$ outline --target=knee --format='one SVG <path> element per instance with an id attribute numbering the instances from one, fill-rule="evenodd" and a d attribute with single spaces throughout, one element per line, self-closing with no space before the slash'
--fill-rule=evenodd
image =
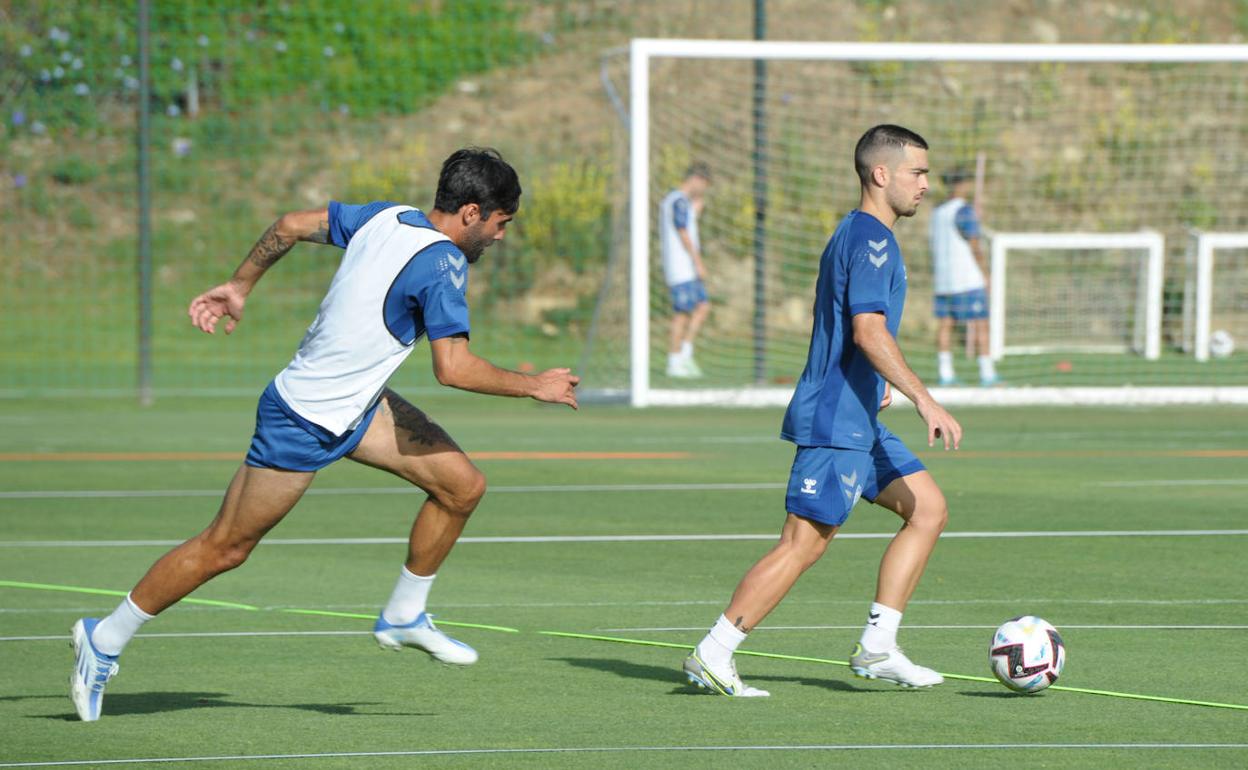
<path id="1" fill-rule="evenodd" d="M 786 560 L 795 565 L 803 572 L 816 563 L 825 553 L 830 542 L 830 538 L 812 538 L 796 539 L 782 542 L 782 546 L 786 552 Z"/>
<path id="2" fill-rule="evenodd" d="M 448 485 L 439 497 L 439 501 L 452 513 L 466 517 L 473 512 L 486 492 L 487 486 L 484 474 L 474 466 L 470 466 L 456 478 L 453 484 Z"/>
<path id="3" fill-rule="evenodd" d="M 929 532 L 939 535 L 944 529 L 948 520 L 948 508 L 943 496 L 938 499 L 930 501 L 918 507 L 907 521 L 907 525 L 922 531 Z"/>
<path id="4" fill-rule="evenodd" d="M 204 546 L 207 552 L 204 562 L 208 572 L 213 575 L 232 570 L 242 565 L 247 559 L 254 548 L 256 542 L 219 539 L 211 537 L 205 539 Z"/>

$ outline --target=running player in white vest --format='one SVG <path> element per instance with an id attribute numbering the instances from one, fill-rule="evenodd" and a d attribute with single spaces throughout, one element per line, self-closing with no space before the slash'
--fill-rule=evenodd
<path id="1" fill-rule="evenodd" d="M 320 469 L 344 457 L 400 476 L 427 493 L 411 529 L 408 555 L 392 595 L 374 623 L 374 637 L 383 648 L 417 647 L 445 663 L 468 665 L 478 660 L 476 651 L 438 631 L 424 608 L 434 577 L 487 488 L 484 476 L 443 429 L 387 386 L 387 380 L 423 337 L 428 337 L 435 376 L 441 384 L 486 394 L 529 398 L 578 407 L 574 389 L 579 379 L 564 367 L 530 375 L 500 369 L 469 351 L 468 309 L 465 297 L 469 268 L 489 245 L 503 238 L 505 227 L 518 211 L 521 188 L 515 171 L 493 149 L 469 148 L 454 152 L 442 166 L 433 209 L 428 215 L 410 206 L 383 201 L 351 206 L 332 201 L 326 208 L 286 213 L 268 228 L 229 281 L 196 297 L 188 308 L 193 326 L 212 334 L 223 317 L 227 334 L 233 331 L 258 280 L 299 241 L 345 248 L 339 269 L 291 363 L 274 378 L 260 398 L 252 444 L 210 526 L 157 561 L 113 613 L 104 619 L 82 618 L 71 628 L 77 663 L 71 678 L 71 697 L 82 721 L 99 719 L 105 685 L 117 671 L 117 658 L 141 625 L 217 575 L 242 564 L 263 536 L 293 508 Z"/>
<path id="2" fill-rule="evenodd" d="M 955 322 L 966 322 L 968 334 L 973 338 L 978 360 L 981 385 L 992 386 L 999 382 L 989 351 L 988 302 L 986 290 L 987 267 L 981 242 L 981 228 L 974 207 L 966 201 L 973 187 L 973 177 L 961 170 L 953 170 L 942 177 L 951 197 L 947 201 L 934 209 L 930 222 L 930 237 L 934 279 L 934 294 L 933 311 L 938 323 L 937 337 L 939 380 L 941 385 L 955 384 L 957 380 L 953 362 L 952 339 Z"/>
<path id="3" fill-rule="evenodd" d="M 710 181 L 710 171 L 704 163 L 694 163 L 689 167 L 681 184 L 661 201 L 659 219 L 661 258 L 665 279 L 671 295 L 673 313 L 670 326 L 667 376 L 681 378 L 702 377 L 702 371 L 693 358 L 694 341 L 708 315 L 710 307 L 704 284 L 706 269 L 702 259 L 698 225 L 698 219 Z"/>

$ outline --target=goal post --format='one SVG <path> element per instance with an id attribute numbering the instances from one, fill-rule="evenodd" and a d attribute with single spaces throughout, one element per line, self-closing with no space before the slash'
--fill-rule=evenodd
<path id="1" fill-rule="evenodd" d="M 1193 231 L 1191 253 L 1194 258 L 1194 302 L 1194 336 L 1192 351 L 1196 361 L 1204 362 L 1209 360 L 1214 302 L 1214 286 L 1215 252 L 1223 250 L 1248 250 L 1248 232 L 1209 232 Z M 1248 332 L 1248 307 L 1228 308 L 1228 315 L 1235 314 L 1240 325 Z M 1224 273 L 1228 274 L 1227 285 L 1237 280 L 1244 289 L 1248 289 L 1248 280 L 1240 273 L 1225 268 Z"/>
<path id="2" fill-rule="evenodd" d="M 927 226 L 931 209 L 948 194 L 939 181 L 944 170 L 980 168 L 981 209 L 995 259 L 1030 248 L 1058 252 L 1105 287 L 1117 284 L 1112 308 L 1100 308 L 1106 343 L 1075 339 L 1078 354 L 1007 355 L 1001 369 L 1007 388 L 942 390 L 948 403 L 1069 403 L 1151 403 L 1248 400 L 1248 361 L 1238 358 L 1214 374 L 1183 353 L 1190 312 L 1186 304 L 1184 243 L 1191 228 L 1248 232 L 1248 192 L 1229 158 L 1248 123 L 1248 89 L 1242 76 L 1248 53 L 1246 45 L 1033 45 L 868 43 L 634 39 L 629 47 L 628 182 L 628 291 L 619 294 L 616 359 L 628 365 L 600 377 L 620 384 L 634 406 L 673 404 L 784 404 L 805 360 L 819 253 L 841 216 L 858 202 L 852 163 L 853 142 L 870 124 L 897 123 L 915 129 L 931 142 L 932 190 L 915 218 L 900 220 L 895 229 L 909 269 L 909 295 L 899 338 L 913 368 L 926 380 L 936 378 Z M 703 380 L 664 376 L 670 303 L 657 267 L 657 203 L 691 161 L 708 161 L 715 178 L 699 226 L 706 252 L 711 313 L 696 344 Z M 1022 341 L 1012 314 L 1022 306 L 996 287 L 1011 270 L 992 270 L 991 353 L 1001 357 Z M 767 238 L 756 270 L 750 235 L 759 221 Z M 752 90 L 754 62 L 767 60 L 766 81 Z M 762 346 L 750 322 L 765 315 Z M 1049 238 L 1039 247 L 1016 238 Z M 750 115 L 762 103 L 766 121 Z M 765 199 L 756 198 L 758 174 Z"/>
<path id="3" fill-rule="evenodd" d="M 991 236 L 990 349 L 992 358 L 999 361 L 1008 354 L 1044 353 L 1080 350 L 1113 354 L 1130 348 L 1150 360 L 1160 359 L 1165 241 L 1161 233 L 1145 231 L 1136 233 L 996 233 Z M 1142 251 L 1134 272 L 1136 287 L 1124 287 L 1129 300 L 1116 305 L 1103 292 L 1094 292 L 1083 306 L 1041 308 L 1040 313 L 1051 316 L 1066 311 L 1068 320 L 1063 333 L 1026 344 L 1010 346 L 1007 342 L 1007 330 L 1011 325 L 1009 253 L 1013 251 L 1066 251 L 1102 253 L 1109 250 Z M 1086 315 L 1106 307 L 1112 308 L 1109 312 L 1131 317 L 1123 320 L 1131 340 L 1129 345 L 1099 338 L 1089 333 Z M 1072 284 L 1087 283 L 1076 268 L 1063 277 Z"/>

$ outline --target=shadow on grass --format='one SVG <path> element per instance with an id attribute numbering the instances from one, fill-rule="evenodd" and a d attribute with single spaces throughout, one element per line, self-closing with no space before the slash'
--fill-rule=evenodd
<path id="1" fill-rule="evenodd" d="M 573 666 L 612 674 L 629 679 L 649 680 L 667 684 L 680 683 L 668 694 L 679 695 L 698 694 L 701 690 L 685 682 L 685 675 L 678 665 L 671 667 L 663 667 L 637 663 L 620 659 L 563 657 L 549 659 Z M 818 687 L 839 692 L 870 693 L 900 692 L 903 688 L 893 687 L 857 687 L 853 683 L 837 678 L 822 679 L 805 676 L 752 675 L 744 677 L 751 684 L 766 683 L 787 683 Z"/>
<path id="2" fill-rule="evenodd" d="M 1002 690 L 1000 691 L 972 691 L 964 690 L 957 694 L 968 697 L 999 699 L 1031 700 L 1036 699 L 1037 695 L 1043 696 L 1039 694 L 1033 694 L 1029 695 Z"/>
<path id="3" fill-rule="evenodd" d="M 125 693 L 106 695 L 103 712 L 104 717 L 131 715 L 147 715 L 194 709 L 223 708 L 290 709 L 335 716 L 436 716 L 432 713 L 359 711 L 358 707 L 381 705 L 375 702 L 324 703 L 253 703 L 233 700 L 225 693 L 188 692 L 150 692 L 146 693 Z M 67 695 L 20 695 L 0 697 L 0 701 L 45 700 L 67 700 Z M 35 718 L 62 721 L 78 721 L 77 715 L 73 711 L 59 714 L 28 715 L 28 718 Z"/>

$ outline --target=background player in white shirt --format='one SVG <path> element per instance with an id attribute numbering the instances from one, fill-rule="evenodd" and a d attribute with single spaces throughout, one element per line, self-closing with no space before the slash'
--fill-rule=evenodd
<path id="1" fill-rule="evenodd" d="M 967 200 L 972 191 L 974 178 L 967 171 L 959 169 L 949 172 L 942 177 L 950 196 L 948 200 L 934 209 L 930 223 L 930 237 L 934 279 L 934 295 L 933 310 L 938 322 L 937 336 L 939 381 L 943 386 L 957 382 L 953 361 L 952 340 L 955 323 L 964 322 L 977 353 L 981 385 L 988 386 L 997 384 L 998 378 L 989 351 L 988 317 L 989 309 L 986 288 L 987 265 L 982 244 L 981 226 L 974 207 Z"/>
<path id="2" fill-rule="evenodd" d="M 320 469 L 344 456 L 401 477 L 428 493 L 411 529 L 408 555 L 393 593 L 375 623 L 373 636 L 384 648 L 419 647 L 443 662 L 464 665 L 476 662 L 477 652 L 437 630 L 424 609 L 434 577 L 485 491 L 485 477 L 443 429 L 385 385 L 386 381 L 423 335 L 429 338 L 435 376 L 441 384 L 472 391 L 578 406 L 574 390 L 579 379 L 564 367 L 530 375 L 500 369 L 469 351 L 466 288 L 469 267 L 491 243 L 503 239 L 505 227 L 518 210 L 521 190 L 516 172 L 492 149 L 468 148 L 452 154 L 442 166 L 433 209 L 428 215 L 409 206 L 380 201 L 354 207 L 332 201 L 327 208 L 286 213 L 269 227 L 229 281 L 193 299 L 188 311 L 195 327 L 212 334 L 223 317 L 227 335 L 242 318 L 245 302 L 259 279 L 299 241 L 339 246 L 346 252 L 319 311 L 292 360 L 261 395 L 253 442 L 210 526 L 157 561 L 112 614 L 101 620 L 81 618 L 72 629 L 77 660 L 70 691 L 79 717 L 90 722 L 100 716 L 104 687 L 117 670 L 117 656 L 142 625 L 218 574 L 242 565 L 261 538 L 293 508 Z"/>
<path id="3" fill-rule="evenodd" d="M 704 205 L 706 191 L 710 183 L 710 172 L 705 163 L 694 163 L 689 167 L 681 184 L 665 196 L 660 205 L 660 241 L 663 272 L 671 295 L 673 313 L 670 326 L 667 376 L 683 378 L 700 377 L 703 373 L 692 356 L 696 337 L 710 310 L 704 283 L 707 273 L 702 257 L 698 227 L 698 218 Z"/>

